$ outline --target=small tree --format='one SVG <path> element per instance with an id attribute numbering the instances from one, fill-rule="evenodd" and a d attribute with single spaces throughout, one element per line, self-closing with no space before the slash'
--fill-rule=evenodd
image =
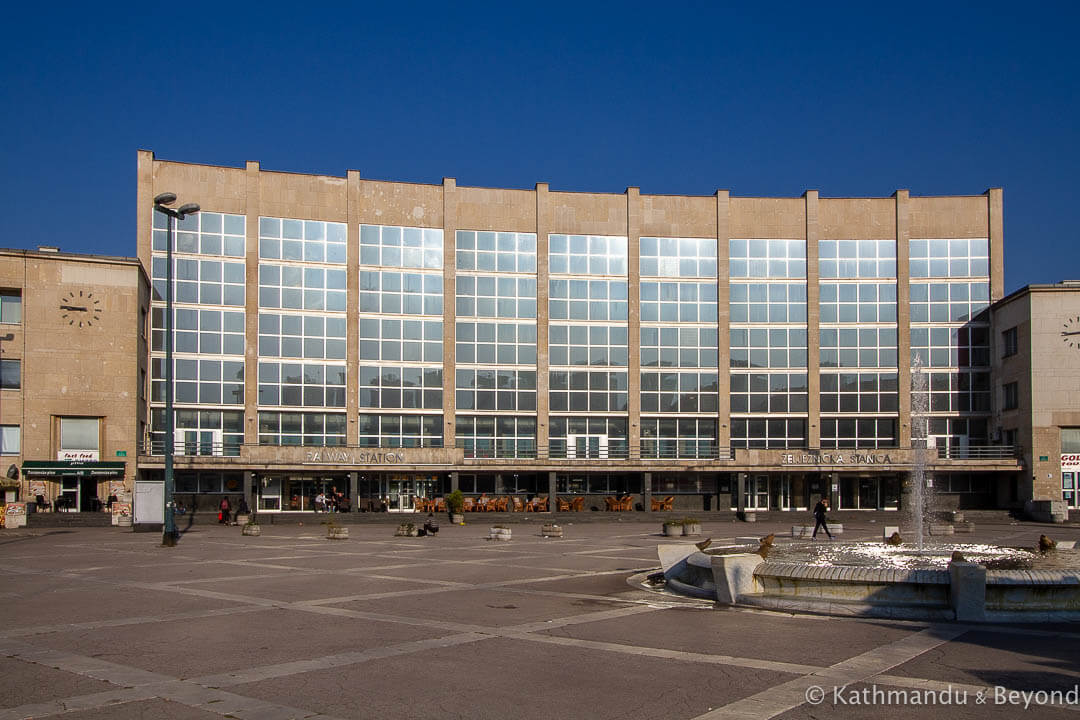
<path id="1" fill-rule="evenodd" d="M 450 513 L 455 514 L 462 514 L 464 510 L 464 495 L 460 489 L 456 489 L 446 496 L 446 504 Z"/>

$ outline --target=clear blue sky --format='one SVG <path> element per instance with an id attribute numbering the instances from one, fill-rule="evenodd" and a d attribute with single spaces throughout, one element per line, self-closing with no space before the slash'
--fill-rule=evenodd
<path id="1" fill-rule="evenodd" d="M 886 196 L 904 187 L 914 194 L 977 194 L 992 186 L 1005 187 L 1006 291 L 1028 283 L 1080 277 L 1078 217 L 1078 57 L 1075 30 L 1080 13 L 1074 3 L 782 4 L 654 3 L 417 4 L 405 3 L 173 4 L 140 3 L 81 4 L 22 3 L 8 7 L 0 33 L 1 182 L 6 209 L 1 247 L 60 246 L 63 250 L 128 255 L 135 253 L 136 149 L 145 148 L 168 160 L 229 165 L 257 159 L 264 169 L 343 175 L 349 168 L 375 179 L 438 183 L 446 175 L 465 185 L 530 188 L 540 180 L 560 190 L 705 194 L 727 187 L 734 195 L 795 196 L 812 187 L 826 196 Z"/>

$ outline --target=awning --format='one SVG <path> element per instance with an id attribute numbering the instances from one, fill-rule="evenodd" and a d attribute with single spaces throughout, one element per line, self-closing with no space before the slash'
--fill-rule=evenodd
<path id="1" fill-rule="evenodd" d="M 24 461 L 22 465 L 22 474 L 27 477 L 80 477 L 84 478 L 103 477 L 124 477 L 126 463 L 122 462 L 59 461 Z"/>

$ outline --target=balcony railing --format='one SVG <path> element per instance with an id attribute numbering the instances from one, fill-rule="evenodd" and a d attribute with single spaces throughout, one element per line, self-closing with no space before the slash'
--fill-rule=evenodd
<path id="1" fill-rule="evenodd" d="M 516 447 L 500 447 L 478 446 L 470 441 L 459 440 L 456 445 L 463 449 L 466 459 L 516 459 L 544 461 L 549 460 L 607 460 L 630 461 L 655 460 L 730 460 L 734 458 L 734 449 L 707 444 L 658 447 L 655 442 L 645 441 L 637 452 L 626 445 L 611 445 L 604 447 L 582 447 L 568 446 L 565 441 L 555 440 L 546 448 L 530 446 Z"/>
<path id="2" fill-rule="evenodd" d="M 947 446 L 938 448 L 939 458 L 948 459 L 1011 459 L 1019 457 L 1019 448 L 1011 445 L 994 445 L 992 446 Z"/>
<path id="3" fill-rule="evenodd" d="M 218 441 L 174 441 L 174 457 L 195 456 L 239 457 L 241 453 L 241 446 L 237 444 Z M 165 440 L 152 440 L 142 443 L 139 449 L 139 455 L 165 455 Z"/>

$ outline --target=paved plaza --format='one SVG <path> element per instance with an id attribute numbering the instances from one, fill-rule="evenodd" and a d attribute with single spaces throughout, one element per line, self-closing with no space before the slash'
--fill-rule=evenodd
<path id="1" fill-rule="evenodd" d="M 968 625 L 829 618 L 725 608 L 636 589 L 627 578 L 657 567 L 658 520 L 566 524 L 564 539 L 540 538 L 538 521 L 514 524 L 511 542 L 490 542 L 482 517 L 470 517 L 466 527 L 444 526 L 437 537 L 395 538 L 393 524 L 351 525 L 349 541 L 327 541 L 319 525 L 264 525 L 262 537 L 242 537 L 240 527 L 194 526 L 172 550 L 159 547 L 159 536 L 110 528 L 0 530 L 0 720 L 59 716 L 72 720 L 107 718 L 439 718 L 691 718 L 758 720 L 769 718 L 1080 718 L 1080 704 L 1048 706 L 1050 690 L 1065 693 L 1080 684 L 1080 624 L 1041 626 Z M 980 538 L 1031 546 L 1042 531 L 1059 538 L 1080 537 L 1080 529 L 1003 523 L 979 529 Z M 704 534 L 720 539 L 781 529 L 777 526 L 705 521 Z M 880 535 L 878 524 L 846 525 L 845 540 Z M 1003 688 L 1030 693 L 1010 697 Z"/>

